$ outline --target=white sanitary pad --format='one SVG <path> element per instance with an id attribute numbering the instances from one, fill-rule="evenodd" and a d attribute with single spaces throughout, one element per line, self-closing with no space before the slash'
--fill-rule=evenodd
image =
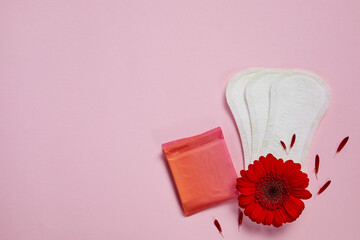
<path id="1" fill-rule="evenodd" d="M 250 119 L 246 101 L 245 96 L 245 91 L 247 82 L 259 72 L 261 72 L 261 69 L 249 69 L 251 70 L 244 71 L 237 74 L 230 80 L 227 86 L 226 92 L 226 96 L 228 104 L 232 112 L 238 128 L 240 135 L 243 148 L 244 157 L 245 161 L 245 165 L 251 161 L 251 134 Z"/>
<path id="2" fill-rule="evenodd" d="M 329 104 L 330 98 L 330 93 L 327 84 L 319 77 L 311 73 L 303 71 L 266 69 L 251 69 L 237 74 L 229 81 L 226 93 L 228 103 L 236 121 L 241 138 L 245 161 L 245 169 L 252 162 L 260 157 L 271 153 L 276 157 L 286 160 L 291 159 L 303 165 L 305 165 L 310 144 L 315 131 Z M 290 144 L 293 134 L 296 134 L 296 140 L 294 145 L 290 151 Z M 281 145 L 279 141 L 283 141 L 287 147 L 286 152 Z"/>

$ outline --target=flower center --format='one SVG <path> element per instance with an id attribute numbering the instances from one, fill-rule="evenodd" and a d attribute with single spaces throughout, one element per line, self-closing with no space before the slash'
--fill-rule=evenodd
<path id="1" fill-rule="evenodd" d="M 289 196 L 289 188 L 288 184 L 286 180 L 276 175 L 269 174 L 263 178 L 259 182 L 256 187 L 256 193 L 255 197 L 257 202 L 264 208 L 268 210 L 274 210 L 282 206 L 284 202 Z"/>

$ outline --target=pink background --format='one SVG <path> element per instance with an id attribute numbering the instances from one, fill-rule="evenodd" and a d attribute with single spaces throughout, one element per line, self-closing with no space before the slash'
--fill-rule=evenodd
<path id="1" fill-rule="evenodd" d="M 52 1 L 39 0 L 29 1 L 1 0 L 0 8 L 0 240 L 125 239 L 221 239 L 213 223 L 214 216 L 222 223 L 225 239 L 360 239 L 360 182 L 359 178 L 360 132 L 359 102 L 360 98 L 360 2 L 353 0 L 290 1 L 286 0 L 178 1 L 159 0 L 149 1 L 66 0 Z M 218 126 L 222 127 L 237 172 L 243 168 L 241 149 L 237 130 L 225 100 L 225 87 L 231 76 L 244 68 L 270 67 L 307 69 L 323 76 L 331 88 L 332 98 L 330 107 L 317 131 L 311 147 L 307 169 L 311 178 L 310 189 L 313 193 L 330 178 L 333 182 L 324 194 L 306 202 L 306 209 L 296 223 L 277 229 L 252 224 L 246 217 L 241 233 L 237 231 L 237 204 L 234 200 L 186 218 L 182 213 L 170 174 L 162 156 L 161 143 L 197 134 Z M 351 139 L 343 151 L 333 160 L 333 154 L 339 142 L 348 134 Z M 319 181 L 312 174 L 314 154 L 321 154 Z"/>

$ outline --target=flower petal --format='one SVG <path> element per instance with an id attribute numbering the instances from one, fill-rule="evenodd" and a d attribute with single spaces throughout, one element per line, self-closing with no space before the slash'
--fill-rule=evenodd
<path id="1" fill-rule="evenodd" d="M 301 171 L 297 171 L 299 172 L 294 172 L 294 173 L 287 177 L 287 181 L 290 183 L 294 183 L 307 178 L 307 176 L 304 176 Z"/>
<path id="2" fill-rule="evenodd" d="M 261 179 L 262 178 L 266 175 L 266 172 L 264 168 L 261 163 L 257 160 L 255 161 L 254 162 L 254 171 L 257 176 Z"/>
<path id="3" fill-rule="evenodd" d="M 268 154 L 266 157 L 269 161 L 270 171 L 273 173 L 277 172 L 275 171 L 276 167 L 275 165 L 277 161 L 277 160 L 272 154 Z"/>
<path id="4" fill-rule="evenodd" d="M 288 160 L 283 164 L 285 165 L 284 168 L 283 172 L 282 174 L 284 178 L 285 176 L 285 178 L 289 176 L 297 169 L 294 162 L 292 160 Z"/>
<path id="5" fill-rule="evenodd" d="M 299 198 L 294 197 L 291 195 L 289 195 L 289 197 L 288 201 L 292 206 L 293 207 L 300 213 L 302 212 L 302 211 L 305 207 L 305 206 L 302 200 L 298 199 Z"/>
<path id="6" fill-rule="evenodd" d="M 282 223 L 286 223 L 286 217 L 285 217 L 283 213 L 282 215 L 282 211 L 280 207 L 279 209 L 274 210 L 279 214 L 280 218 L 281 216 Z"/>
<path id="7" fill-rule="evenodd" d="M 298 211 L 288 202 L 284 202 L 284 205 L 283 205 L 286 211 L 292 218 L 296 219 L 299 215 Z"/>
<path id="8" fill-rule="evenodd" d="M 250 166 L 251 166 L 253 165 L 249 165 L 249 168 L 246 172 L 247 173 L 245 173 L 247 177 L 250 181 L 254 183 L 258 183 L 260 180 L 255 174 L 253 170 L 251 168 L 250 170 Z"/>
<path id="9" fill-rule="evenodd" d="M 304 189 L 308 187 L 309 183 L 309 179 L 308 179 L 306 174 L 301 174 L 301 177 L 297 178 L 299 179 L 294 180 L 291 182 L 289 182 L 289 184 L 291 188 L 302 188 Z"/>
<path id="10" fill-rule="evenodd" d="M 292 174 L 295 174 L 301 172 L 301 165 L 298 163 L 294 163 L 293 167 L 293 171 Z"/>
<path id="11" fill-rule="evenodd" d="M 273 222 L 273 213 L 272 211 L 268 211 L 267 209 L 266 213 L 265 222 L 266 225 L 271 225 Z"/>
<path id="12" fill-rule="evenodd" d="M 290 215 L 288 214 L 283 205 L 280 212 L 282 215 L 284 219 L 285 216 L 286 221 L 288 222 L 292 222 L 297 219 L 295 218 L 294 218 Z"/>
<path id="13" fill-rule="evenodd" d="M 309 199 L 313 196 L 312 195 L 308 190 L 304 189 L 295 189 L 297 190 L 292 189 L 290 194 L 295 197 L 301 199 Z"/>
<path id="14" fill-rule="evenodd" d="M 284 207 L 282 207 L 278 209 L 281 216 L 284 220 L 286 222 L 292 222 L 293 220 L 293 218 L 285 211 Z"/>
<path id="15" fill-rule="evenodd" d="M 280 160 L 276 161 L 275 166 L 275 173 L 276 173 L 280 176 L 282 175 L 284 167 L 284 164 L 283 159 L 278 159 Z"/>
<path id="16" fill-rule="evenodd" d="M 270 160 L 262 156 L 259 158 L 259 161 L 262 165 L 263 166 L 266 173 L 270 173 L 271 172 L 270 161 Z"/>
<path id="17" fill-rule="evenodd" d="M 256 222 L 259 224 L 264 222 L 265 221 L 266 213 L 267 210 L 263 209 L 262 210 L 259 216 L 257 217 Z"/>
<path id="18" fill-rule="evenodd" d="M 253 211 L 252 211 L 250 216 L 251 220 L 256 222 L 257 218 L 261 215 L 263 211 L 262 207 L 258 204 L 256 204 L 256 205 Z"/>
<path id="19" fill-rule="evenodd" d="M 250 216 L 252 212 L 255 208 L 257 204 L 257 203 L 254 202 L 252 203 L 247 206 L 246 207 L 244 211 L 244 214 L 249 217 L 250 217 Z"/>
<path id="20" fill-rule="evenodd" d="M 242 195 L 254 195 L 256 191 L 256 188 L 254 187 L 240 187 L 238 184 L 237 189 Z"/>
<path id="21" fill-rule="evenodd" d="M 241 187 L 255 187 L 255 184 L 251 182 L 248 182 L 241 178 L 238 178 L 237 181 L 237 185 Z"/>
<path id="22" fill-rule="evenodd" d="M 246 182 L 251 182 L 249 178 L 248 178 L 246 174 L 246 170 L 241 170 L 240 173 L 242 179 Z"/>
<path id="23" fill-rule="evenodd" d="M 281 220 L 283 220 L 280 214 L 277 210 L 272 211 L 273 213 L 273 226 L 278 227 L 282 226 L 283 221 Z"/>
<path id="24" fill-rule="evenodd" d="M 238 198 L 238 205 L 243 208 L 244 208 L 248 205 L 254 202 L 255 202 L 255 196 L 253 195 L 248 196 L 242 195 L 241 194 Z"/>
<path id="25" fill-rule="evenodd" d="M 274 160 L 278 160 L 270 153 L 268 154 L 267 154 L 266 158 L 272 161 Z"/>

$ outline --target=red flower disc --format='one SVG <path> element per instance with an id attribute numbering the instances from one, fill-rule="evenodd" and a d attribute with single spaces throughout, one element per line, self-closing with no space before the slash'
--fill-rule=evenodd
<path id="1" fill-rule="evenodd" d="M 244 170 L 240 171 L 241 177 L 237 179 L 237 188 L 240 193 L 238 200 L 239 207 L 245 208 L 244 214 L 257 224 L 272 225 L 279 228 L 283 223 L 292 222 L 298 218 L 302 212 L 305 206 L 301 199 L 309 199 L 313 195 L 306 189 L 309 183 L 308 175 L 301 171 L 301 165 L 290 160 L 285 162 L 281 159 L 276 159 L 272 154 L 268 154 L 266 158 L 262 156 L 252 164 L 249 165 L 248 170 Z"/>

